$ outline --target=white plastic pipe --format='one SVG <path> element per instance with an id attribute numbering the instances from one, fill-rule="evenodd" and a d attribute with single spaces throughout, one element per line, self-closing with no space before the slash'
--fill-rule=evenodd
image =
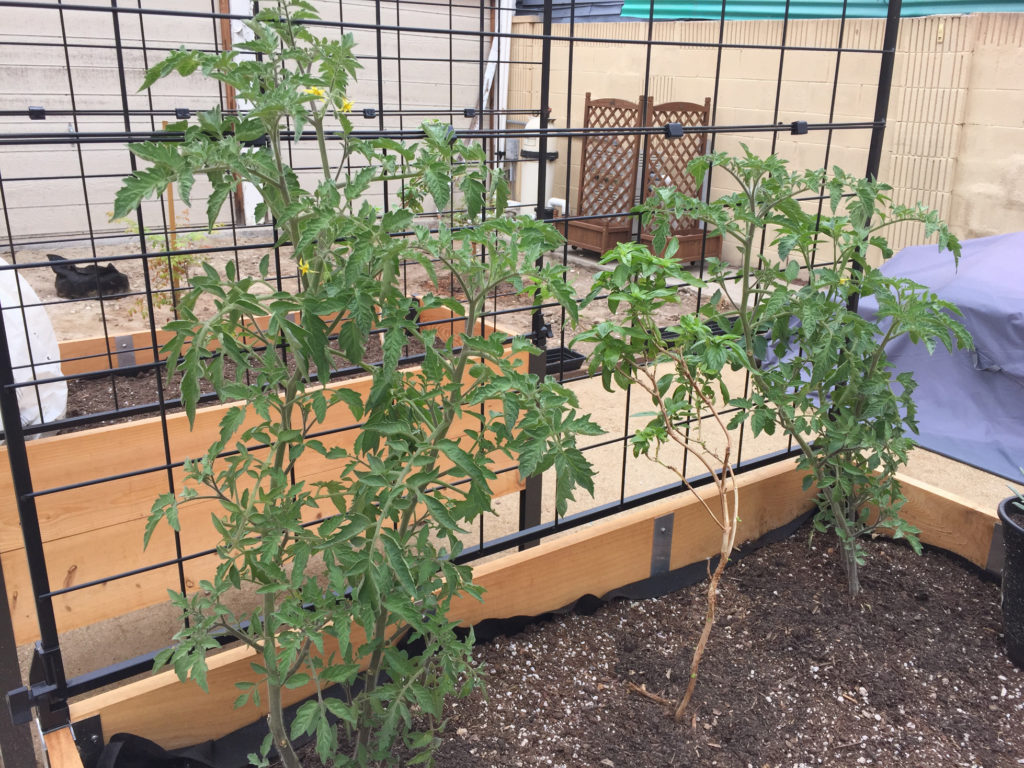
<path id="1" fill-rule="evenodd" d="M 507 208 L 512 211 L 521 216 L 527 216 L 531 218 L 535 218 L 535 203 L 531 201 L 529 202 L 524 202 L 511 199 L 507 201 Z M 552 197 L 547 200 L 547 207 L 556 210 L 560 215 L 564 214 L 567 209 L 565 199 Z"/>

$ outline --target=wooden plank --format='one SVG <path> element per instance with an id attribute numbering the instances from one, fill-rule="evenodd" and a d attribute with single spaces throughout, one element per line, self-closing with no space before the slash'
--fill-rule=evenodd
<path id="1" fill-rule="evenodd" d="M 49 768 L 83 768 L 82 760 L 76 747 L 70 725 L 43 735 Z"/>
<path id="2" fill-rule="evenodd" d="M 709 558 L 719 552 L 720 531 L 697 500 L 687 494 L 594 524 L 568 536 L 474 567 L 474 581 L 487 589 L 484 602 L 462 597 L 453 606 L 453 614 L 467 627 L 486 618 L 504 618 L 520 615 L 534 615 L 562 608 L 586 594 L 601 596 L 627 584 L 650 577 L 654 520 L 667 514 L 674 514 L 670 568 L 675 569 Z M 789 461 L 750 472 L 740 477 L 741 524 L 737 542 L 755 539 L 793 520 L 812 506 L 813 492 L 801 490 L 802 477 Z M 708 486 L 699 489 L 702 498 L 713 498 L 714 489 Z"/>
<path id="3" fill-rule="evenodd" d="M 174 335 L 165 331 L 156 331 L 157 344 L 155 352 L 153 345 L 153 338 L 149 330 L 110 337 L 101 337 L 73 340 L 60 343 L 59 350 L 62 373 L 67 376 L 121 368 L 119 353 L 128 355 L 131 365 L 142 365 L 166 358 L 157 351 Z M 127 341 L 127 346 L 122 348 L 118 340 Z"/>
<path id="4" fill-rule="evenodd" d="M 173 542 L 165 528 L 156 538 L 143 556 L 139 544 L 145 524 L 141 518 L 132 524 L 73 537 L 47 545 L 47 559 L 54 588 L 83 582 L 174 557 Z M 901 477 L 909 501 L 904 511 L 909 521 L 923 529 L 922 541 L 960 554 L 982 567 L 986 565 L 996 514 L 921 482 Z M 175 568 L 141 574 L 55 600 L 59 625 L 63 631 L 165 601 L 166 589 L 178 587 Z M 745 510 L 741 524 L 741 537 L 756 538 L 785 522 L 789 498 L 801 497 L 800 478 L 794 475 L 740 497 Z M 37 631 L 27 567 L 22 552 L 2 556 L 9 589 L 9 604 L 19 644 L 36 638 Z M 694 504 L 678 511 L 675 530 L 689 533 L 673 537 L 672 568 L 688 561 L 694 552 L 717 552 L 717 530 L 700 522 L 703 511 Z M 625 579 L 624 583 L 646 577 L 624 553 L 649 549 L 651 531 L 638 532 L 630 530 L 607 538 L 607 564 L 598 569 L 612 582 Z M 208 518 L 212 508 L 196 504 L 183 516 L 183 537 L 186 553 L 211 546 L 215 535 Z M 532 601 L 539 584 L 486 584 L 497 593 L 510 590 L 509 600 Z M 216 565 L 211 557 L 190 562 L 186 567 L 187 586 L 192 590 Z M 516 472 L 499 475 L 506 484 L 495 492 L 513 492 L 522 487 Z M 572 569 L 572 564 L 552 565 L 560 574 L 545 589 L 571 586 L 561 568 Z M 565 593 L 555 592 L 554 602 L 545 611 L 573 601 Z M 99 559 L 89 558 L 88 553 L 103 553 Z M 746 511 L 752 504 L 754 513 Z"/>
<path id="5" fill-rule="evenodd" d="M 146 516 L 143 514 L 115 525 L 86 531 L 45 542 L 44 549 L 52 589 L 57 589 L 90 582 L 176 558 L 173 538 L 169 528 L 160 526 L 144 553 L 142 547 Z M 167 589 L 178 589 L 177 569 L 172 565 L 53 598 L 59 631 L 63 632 L 167 601 Z M 24 548 L 0 554 L 8 590 L 8 602 L 17 641 L 20 645 L 39 638 L 28 568 Z M 212 548 L 219 539 L 210 518 L 220 510 L 216 503 L 200 501 L 182 507 L 181 524 L 182 550 L 186 555 Z M 201 580 L 211 578 L 217 562 L 212 556 L 191 560 L 185 564 L 186 588 L 195 589 Z M 524 486 L 518 472 L 503 472 L 490 484 L 495 496 L 516 492 Z M 310 510 L 306 517 L 312 521 L 334 511 L 327 509 L 322 511 Z M 146 511 L 155 496 L 150 496 L 143 507 Z"/>
<path id="6" fill-rule="evenodd" d="M 585 594 L 601 595 L 649 576 L 654 521 L 666 514 L 675 514 L 670 567 L 676 568 L 705 559 L 718 551 L 717 529 L 695 499 L 683 496 L 601 522 L 570 535 L 474 567 L 474 580 L 487 590 L 483 603 L 465 597 L 454 602 L 450 616 L 468 626 L 484 619 L 537 614 L 565 606 Z M 240 647 L 216 657 L 216 673 L 211 675 L 210 694 L 203 694 L 195 685 L 181 685 L 171 673 L 163 673 L 71 705 L 72 721 L 100 714 L 106 731 L 123 730 L 143 735 L 169 747 L 220 736 L 253 721 L 255 712 L 232 710 L 230 703 L 236 694 L 233 681 L 247 679 L 251 653 Z M 907 518 L 923 529 L 922 540 L 959 553 L 984 566 L 992 531 L 992 513 L 918 481 L 901 477 L 908 499 Z M 801 490 L 802 478 L 788 462 L 743 475 L 741 490 L 741 541 L 757 537 L 792 520 L 811 507 L 813 492 Z M 188 730 L 166 714 L 170 711 L 192 712 Z"/>
<path id="7" fill-rule="evenodd" d="M 247 673 L 252 676 L 249 665 L 256 657 L 248 647 L 233 647 L 209 658 L 207 677 L 210 693 L 206 694 L 195 683 L 181 684 L 173 671 L 163 671 L 119 689 L 105 692 L 70 706 L 72 724 L 100 713 L 104 733 L 130 733 L 154 740 L 166 749 L 182 748 L 207 740 L 210 733 L 227 734 L 241 726 L 235 723 L 249 724 L 266 715 L 265 705 L 256 706 L 251 702 L 236 710 L 232 704 L 239 694 L 233 683 L 241 679 L 237 675 Z M 303 695 L 301 688 L 281 692 L 288 705 L 296 701 L 295 694 Z M 131 698 L 120 696 L 119 691 L 131 689 Z M 187 718 L 175 717 L 171 713 L 189 713 Z M 148 734 L 159 734 L 155 740 Z"/>
<path id="8" fill-rule="evenodd" d="M 109 480 L 36 498 L 37 508 L 52 589 L 90 582 L 174 558 L 173 539 L 158 535 L 144 554 L 141 545 L 145 522 L 154 499 L 169 488 L 166 470 L 158 469 L 131 477 Z M 159 417 L 32 441 L 27 446 L 36 491 L 80 483 L 95 483 L 106 472 L 130 473 L 164 465 L 163 426 Z M 166 601 L 166 590 L 178 587 L 177 569 L 170 567 L 117 580 L 54 599 L 61 632 Z M 37 639 L 35 612 L 8 461 L 0 454 L 0 556 L 7 576 L 8 602 L 19 644 Z M 167 415 L 167 434 L 173 462 L 202 455 L 218 431 L 221 418 L 230 405 L 221 404 L 200 409 L 192 430 L 183 412 Z M 218 541 L 210 519 L 220 509 L 215 503 L 199 501 L 188 506 L 182 516 L 182 543 L 184 554 L 210 549 Z M 333 462 L 309 452 L 297 466 L 296 477 L 310 482 L 333 476 Z M 211 557 L 186 563 L 186 584 L 190 589 L 211 575 L 215 563 Z M 517 472 L 501 472 L 490 486 L 497 497 L 520 490 L 524 486 Z M 357 423 L 346 407 L 332 409 L 322 430 L 342 430 Z M 324 444 L 350 447 L 359 431 L 352 429 L 322 438 Z M 355 390 L 365 396 L 372 383 L 368 376 L 329 385 Z M 450 312 L 442 309 L 424 311 L 423 321 L 451 320 Z M 494 470 L 513 466 L 505 455 L 492 456 Z M 476 423 L 467 418 L 453 426 L 453 436 Z M 175 488 L 183 487 L 183 472 L 176 468 L 172 473 Z M 489 335 L 494 326 L 478 322 L 477 330 Z M 444 325 L 448 332 L 460 330 L 458 320 Z M 309 521 L 333 511 L 309 511 Z"/>
<path id="9" fill-rule="evenodd" d="M 156 345 L 154 350 L 153 336 L 148 329 L 110 337 L 96 337 L 64 341 L 59 344 L 59 357 L 62 371 L 66 376 L 104 371 L 120 367 L 119 353 L 130 355 L 131 364 L 140 365 L 166 359 L 166 355 L 159 351 L 175 335 L 169 331 L 156 330 Z M 423 310 L 420 316 L 421 322 L 428 323 L 451 320 L 452 312 L 442 308 Z M 450 336 L 453 323 L 440 322 L 436 327 L 442 340 Z M 257 325 L 265 329 L 270 321 L 268 317 L 257 318 Z M 496 327 L 491 320 L 484 332 L 486 337 Z M 125 347 L 120 346 L 119 341 L 128 342 Z M 478 328 L 485 323 L 479 322 Z"/>
<path id="10" fill-rule="evenodd" d="M 713 530 L 714 525 L 695 500 L 682 496 L 578 530 L 574 534 L 474 567 L 474 580 L 487 589 L 483 603 L 466 597 L 454 602 L 449 616 L 468 626 L 484 619 L 536 614 L 562 607 L 585 594 L 601 595 L 649 576 L 654 519 L 674 512 L 678 525 L 694 525 L 694 529 Z M 127 731 L 147 737 L 169 748 L 219 737 L 253 721 L 260 715 L 255 709 L 233 710 L 231 704 L 238 694 L 233 682 L 252 678 L 249 666 L 254 656 L 248 648 L 236 648 L 216 656 L 216 670 L 210 673 L 210 694 L 204 694 L 195 684 L 180 684 L 171 671 L 71 704 L 72 722 L 100 714 L 105 732 Z M 797 493 L 801 480 L 789 463 L 751 472 L 743 478 L 742 500 L 746 529 L 752 536 L 790 521 L 809 508 L 810 493 Z M 671 567 L 676 568 L 704 559 L 717 551 L 717 545 L 706 547 L 707 535 L 690 536 L 698 531 L 676 526 Z M 166 714 L 170 712 L 190 712 L 188 729 Z M 301 697 L 303 691 L 292 691 L 289 696 Z"/>
<path id="11" fill-rule="evenodd" d="M 61 366 L 64 375 L 100 372 L 119 368 L 128 365 L 142 365 L 166 359 L 166 354 L 161 352 L 163 346 L 174 337 L 174 333 L 158 329 L 156 333 L 156 345 L 153 344 L 153 335 L 149 329 L 114 336 L 86 338 L 61 342 L 59 346 Z M 269 316 L 256 318 L 255 325 L 265 330 L 269 324 Z M 212 342 L 210 348 L 215 350 L 219 344 Z M 127 357 L 126 361 L 122 364 L 122 357 Z"/>
<path id="12" fill-rule="evenodd" d="M 994 529 L 999 519 L 995 508 L 984 508 L 962 497 L 899 473 L 897 477 L 907 501 L 901 513 L 903 518 L 921 530 L 920 538 L 923 543 L 941 548 L 960 555 L 981 568 L 987 567 Z"/>
<path id="13" fill-rule="evenodd" d="M 141 545 L 145 521 L 138 519 L 113 528 L 97 530 L 47 543 L 44 548 L 51 588 L 56 589 L 84 583 L 171 559 L 176 556 L 170 530 L 157 531 L 145 553 Z M 58 630 L 64 631 L 166 601 L 167 589 L 178 588 L 177 569 L 170 567 L 137 574 L 53 599 Z M 24 549 L 0 554 L 8 588 L 7 598 L 17 643 L 21 644 L 39 639 L 33 595 Z M 190 561 L 186 573 L 206 574 L 212 566 L 212 562 Z"/>
<path id="14" fill-rule="evenodd" d="M 166 470 L 158 469 L 129 478 L 101 482 L 104 478 L 162 467 L 165 463 L 163 426 L 159 416 L 70 434 L 43 438 L 26 444 L 35 492 L 83 483 L 87 486 L 37 498 L 38 515 L 44 542 L 144 517 L 156 497 L 168 489 Z M 184 412 L 167 415 L 167 436 L 172 462 L 203 455 L 218 432 L 220 420 L 231 404 L 219 404 L 199 409 L 194 427 L 190 427 Z M 23 546 L 6 449 L 0 446 L 0 553 L 10 552 Z M 322 431 L 340 430 L 357 423 L 346 407 L 331 409 Z M 367 376 L 330 384 L 329 389 L 348 388 L 365 396 L 371 385 L 371 377 Z M 448 309 L 424 310 L 422 317 L 425 322 L 452 318 Z M 321 458 L 319 465 L 312 457 L 304 461 L 305 472 L 315 473 L 328 462 Z M 357 433 L 353 432 L 335 434 L 336 445 L 350 445 Z M 478 322 L 477 328 L 488 336 L 494 326 Z M 446 334 L 455 328 L 456 322 L 440 326 Z M 179 470 L 175 475 L 175 487 L 180 487 L 181 475 Z M 518 353 L 525 363 L 526 353 Z"/>

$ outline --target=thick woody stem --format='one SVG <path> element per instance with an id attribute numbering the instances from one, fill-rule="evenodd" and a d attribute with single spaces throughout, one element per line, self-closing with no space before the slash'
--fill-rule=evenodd
<path id="1" fill-rule="evenodd" d="M 718 485 L 719 494 L 722 501 L 722 513 L 725 524 L 723 528 L 719 561 L 711 577 L 708 588 L 705 621 L 703 629 L 692 658 L 687 688 L 675 711 L 676 722 L 681 722 L 694 693 L 697 682 L 700 662 L 709 639 L 715 621 L 717 601 L 717 588 L 735 543 L 736 533 L 736 514 L 738 510 L 735 504 L 735 496 L 732 513 L 729 509 L 728 490 L 725 469 Z"/>

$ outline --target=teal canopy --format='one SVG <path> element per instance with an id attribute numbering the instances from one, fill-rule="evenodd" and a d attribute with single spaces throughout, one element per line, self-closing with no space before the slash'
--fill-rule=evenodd
<path id="1" fill-rule="evenodd" d="M 965 0 L 903 0 L 901 16 L 951 15 L 986 12 L 1024 12 L 1024 3 L 995 0 L 987 2 L 973 2 Z M 654 0 L 654 19 L 720 19 L 722 12 L 722 0 Z M 785 16 L 786 0 L 726 0 L 725 19 L 780 19 Z M 839 0 L 789 0 L 789 19 L 839 18 L 842 14 L 843 3 Z M 848 0 L 846 14 L 847 18 L 877 18 L 887 16 L 887 3 L 883 0 Z M 622 17 L 650 18 L 651 0 L 624 0 L 622 11 Z"/>

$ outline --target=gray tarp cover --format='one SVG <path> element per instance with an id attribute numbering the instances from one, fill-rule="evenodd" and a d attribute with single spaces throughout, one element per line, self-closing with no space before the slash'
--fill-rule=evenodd
<path id="1" fill-rule="evenodd" d="M 930 356 L 924 344 L 913 344 L 904 336 L 890 344 L 889 356 L 896 372 L 911 371 L 919 385 L 915 393 L 920 432 L 916 439 L 922 446 L 1004 477 L 1024 481 L 1019 468 L 1024 466 L 1024 231 L 962 242 L 962 256 L 957 268 L 950 252 L 940 253 L 936 245 L 914 246 L 897 253 L 882 269 L 888 275 L 908 278 L 933 290 L 939 297 L 956 305 L 963 313 L 962 321 L 973 337 L 977 350 L 948 353 L 941 346 Z M 877 303 L 866 298 L 859 311 L 870 318 L 877 310 Z"/>

